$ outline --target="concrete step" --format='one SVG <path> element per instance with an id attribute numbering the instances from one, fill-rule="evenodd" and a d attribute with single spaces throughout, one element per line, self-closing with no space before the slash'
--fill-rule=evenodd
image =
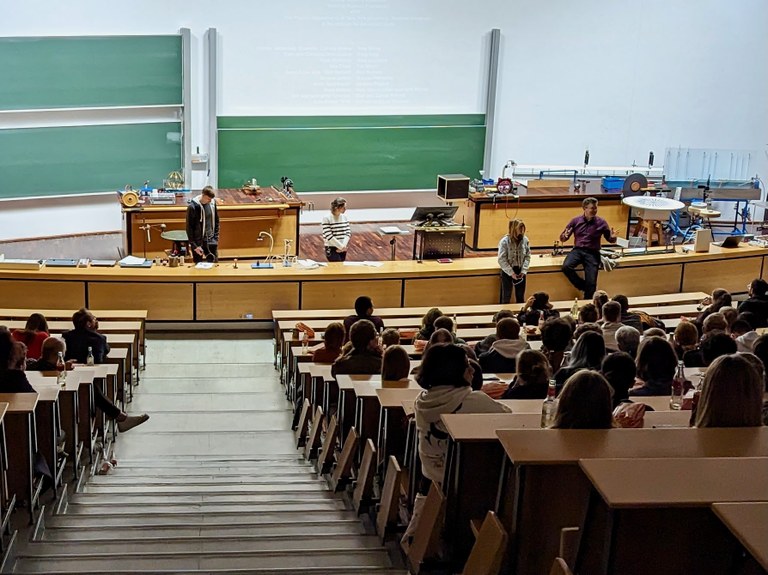
<path id="1" fill-rule="evenodd" d="M 52 527 L 50 518 L 46 522 L 46 527 L 43 531 L 41 540 L 50 542 L 61 541 L 110 541 L 114 540 L 127 541 L 152 541 L 156 539 L 171 538 L 220 537 L 293 537 L 302 538 L 323 535 L 331 536 L 336 535 L 354 536 L 365 535 L 365 530 L 356 517 L 343 520 L 308 522 L 251 524 L 237 525 L 226 524 L 190 525 L 183 523 L 163 525 L 152 525 L 150 530 L 144 525 L 127 526 L 115 524 L 105 528 L 101 522 L 98 526 L 88 526 L 82 523 L 71 526 Z"/>
<path id="2" fill-rule="evenodd" d="M 30 557 L 20 554 L 14 568 L 14 573 L 80 573 L 91 570 L 101 570 L 125 573 L 123 566 L 134 571 L 145 570 L 160 572 L 168 570 L 185 571 L 209 571 L 217 569 L 243 569 L 255 573 L 266 570 L 283 570 L 294 569 L 304 571 L 308 568 L 338 569 L 343 567 L 358 568 L 362 574 L 371 567 L 392 567 L 386 550 L 380 549 L 362 550 L 314 551 L 299 553 L 291 551 L 237 552 L 220 552 L 198 553 L 187 552 L 173 553 L 146 553 L 140 552 L 120 554 L 111 553 L 105 554 L 92 553 L 73 556 L 61 554 L 44 557 Z"/>
<path id="3" fill-rule="evenodd" d="M 215 492 L 192 494 L 173 494 L 133 493 L 125 495 L 117 493 L 111 494 L 78 493 L 70 497 L 69 503 L 80 505 L 101 505 L 132 506 L 170 504 L 185 504 L 220 503 L 224 504 L 247 503 L 289 503 L 327 501 L 331 500 L 338 501 L 338 497 L 334 493 L 327 491 L 300 493 L 280 493 L 276 491 L 272 493 L 255 493 L 251 492 L 235 493 L 219 493 Z"/>
<path id="4" fill-rule="evenodd" d="M 207 537 L 163 538 L 156 537 L 123 541 L 117 538 L 111 541 L 83 540 L 71 540 L 64 542 L 33 542 L 23 552 L 24 557 L 34 557 L 38 558 L 65 555 L 124 554 L 135 554 L 138 550 L 141 554 L 160 553 L 213 553 L 256 552 L 271 551 L 282 552 L 292 550 L 306 552 L 330 550 L 343 550 L 354 551 L 362 549 L 383 549 L 377 536 L 315 535 L 305 536 L 283 535 L 285 536 L 237 537 L 211 536 Z"/>
<path id="5" fill-rule="evenodd" d="M 216 467 L 220 466 L 231 467 L 240 465 L 245 466 L 278 466 L 295 464 L 309 466 L 297 453 L 280 453 L 256 455 L 251 454 L 238 456 L 206 455 L 185 455 L 173 454 L 149 457 L 145 451 L 141 456 L 121 458 L 121 464 L 127 467 L 136 466 L 148 466 L 155 467 L 160 463 L 165 466 L 200 467 L 212 466 Z"/>
<path id="6" fill-rule="evenodd" d="M 208 568 L 203 571 L 196 570 L 154 569 L 143 569 L 135 570 L 129 567 L 121 568 L 119 572 L 123 575 L 188 575 L 192 574 L 223 575 L 357 575 L 409 575 L 408 571 L 393 568 L 369 566 L 365 567 L 334 567 L 330 568 L 320 567 L 309 567 L 297 569 L 289 568 L 263 569 L 256 567 L 243 569 L 239 568 L 231 569 Z M 81 575 L 113 575 L 117 572 L 113 569 L 90 569 L 76 571 Z M 72 571 L 16 571 L 14 572 L 41 573 L 48 575 L 63 575 Z"/>
<path id="7" fill-rule="evenodd" d="M 54 515 L 46 519 L 46 524 L 56 527 L 81 525 L 94 526 L 103 525 L 105 528 L 109 526 L 156 525 L 175 525 L 180 523 L 187 525 L 235 525 L 285 523 L 310 523 L 348 519 L 358 517 L 353 511 L 349 510 L 282 509 L 276 510 L 262 508 L 254 511 L 234 510 L 229 509 L 225 510 L 213 508 L 204 510 L 186 508 L 180 511 L 164 512 L 154 508 L 134 513 L 120 513 L 112 507 L 99 510 L 88 507 L 79 507 L 85 512 L 78 514 L 69 512 L 65 515 Z"/>
<path id="8" fill-rule="evenodd" d="M 166 482 L 177 481 L 216 481 L 249 482 L 256 478 L 272 478 L 276 483 L 285 478 L 316 478 L 317 474 L 312 467 L 294 467 L 246 468 L 242 467 L 222 468 L 187 468 L 175 467 L 163 468 L 159 466 L 154 468 L 128 468 L 120 462 L 108 475 L 96 475 L 89 479 L 89 484 L 132 484 L 148 482 L 155 482 L 159 480 Z"/>
<path id="9" fill-rule="evenodd" d="M 75 501 L 69 503 L 66 510 L 66 515 L 99 515 L 110 514 L 121 517 L 139 515 L 158 514 L 197 513 L 205 515 L 223 513 L 272 513 L 341 511 L 345 509 L 345 503 L 337 499 L 325 500 L 285 502 L 278 503 L 240 502 L 226 503 L 218 502 L 147 504 L 140 504 L 123 506 L 111 504 L 81 504 Z"/>
<path id="10" fill-rule="evenodd" d="M 255 479 L 249 483 L 183 482 L 175 482 L 168 484 L 147 484 L 135 485 L 99 483 L 86 483 L 83 493 L 106 494 L 120 494 L 124 495 L 135 494 L 179 494 L 238 493 L 291 493 L 320 492 L 329 490 L 324 482 L 316 479 L 308 478 L 306 479 L 296 479 L 279 482 L 272 480 L 260 480 Z"/>

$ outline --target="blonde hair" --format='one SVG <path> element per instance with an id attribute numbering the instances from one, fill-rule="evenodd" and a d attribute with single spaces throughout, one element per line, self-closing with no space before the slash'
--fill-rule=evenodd
<path id="1" fill-rule="evenodd" d="M 524 235 L 526 227 L 524 221 L 520 219 L 513 219 L 509 221 L 508 234 L 511 239 L 516 239 L 518 235 Z"/>
<path id="2" fill-rule="evenodd" d="M 763 377 L 750 362 L 739 354 L 732 354 L 719 357 L 708 367 L 703 382 L 695 420 L 695 427 L 758 427 L 762 425 Z"/>

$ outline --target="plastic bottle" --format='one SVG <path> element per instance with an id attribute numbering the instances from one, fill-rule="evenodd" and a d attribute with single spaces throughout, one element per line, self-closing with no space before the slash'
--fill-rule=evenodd
<path id="1" fill-rule="evenodd" d="M 577 318 L 578 316 L 579 311 L 578 298 L 575 298 L 570 313 L 573 318 Z"/>
<path id="2" fill-rule="evenodd" d="M 547 396 L 542 407 L 541 424 L 541 428 L 549 428 L 554 422 L 557 410 L 558 401 L 556 397 L 556 379 L 550 379 L 547 392 Z"/>
<path id="3" fill-rule="evenodd" d="M 685 380 L 684 365 L 683 361 L 678 361 L 677 369 L 671 386 L 670 409 L 675 410 L 682 410 L 683 398 L 685 391 Z"/>
<path id="4" fill-rule="evenodd" d="M 58 355 L 56 363 L 57 379 L 57 384 L 63 387 L 65 386 L 66 374 L 66 364 L 64 359 L 63 352 L 58 352 Z"/>

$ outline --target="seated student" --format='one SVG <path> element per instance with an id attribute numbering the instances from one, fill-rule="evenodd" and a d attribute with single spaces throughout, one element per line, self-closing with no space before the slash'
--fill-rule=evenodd
<path id="1" fill-rule="evenodd" d="M 629 305 L 627 296 L 621 294 L 617 294 L 612 299 L 612 301 L 619 303 L 621 307 L 620 323 L 633 327 L 640 332 L 644 330 L 646 326 L 644 326 L 641 317 L 635 313 L 629 312 Z"/>
<path id="2" fill-rule="evenodd" d="M 636 357 L 638 347 L 639 347 L 641 335 L 637 329 L 628 325 L 623 325 L 616 330 L 615 337 L 618 350 L 629 354 L 632 358 Z"/>
<path id="3" fill-rule="evenodd" d="M 596 308 L 593 303 L 587 303 L 582 306 L 579 311 L 578 318 L 579 324 L 592 323 L 597 323 L 600 317 Z"/>
<path id="4" fill-rule="evenodd" d="M 601 334 L 594 331 L 586 331 L 579 336 L 572 350 L 568 363 L 557 371 L 555 375 L 558 390 L 562 389 L 567 379 L 576 373 L 582 370 L 599 370 L 603 359 L 606 354 L 605 343 Z"/>
<path id="5" fill-rule="evenodd" d="M 629 401 L 629 390 L 635 385 L 636 369 L 635 360 L 629 353 L 619 351 L 606 355 L 601 366 L 600 372 L 606 379 L 613 390 L 612 399 L 613 408 L 616 408 L 621 403 Z"/>
<path id="6" fill-rule="evenodd" d="M 624 325 L 620 322 L 621 314 L 621 306 L 616 301 L 611 301 L 604 304 L 602 312 L 603 322 L 601 326 L 602 334 L 605 341 L 607 351 L 618 351 L 618 347 L 615 335 L 617 330 Z"/>
<path id="7" fill-rule="evenodd" d="M 591 331 L 596 333 L 602 336 L 602 329 L 600 323 L 586 323 L 576 326 L 573 336 L 574 341 L 578 340 L 581 335 L 586 332 Z"/>
<path id="8" fill-rule="evenodd" d="M 442 328 L 434 331 L 428 342 L 424 342 L 422 350 L 422 362 L 424 356 L 430 347 L 437 344 L 442 344 L 453 343 L 453 335 L 447 330 Z M 411 370 L 411 374 L 415 375 L 419 373 L 420 369 L 420 366 L 416 366 Z M 418 347 L 415 348 L 418 352 Z"/>
<path id="9" fill-rule="evenodd" d="M 421 326 L 416 338 L 418 340 L 428 341 L 435 330 L 434 325 L 434 321 L 440 316 L 444 315 L 440 309 L 435 307 L 428 310 L 421 320 Z"/>
<path id="10" fill-rule="evenodd" d="M 349 337 L 352 346 L 349 352 L 336 359 L 331 368 L 331 372 L 334 377 L 338 374 L 379 374 L 381 370 L 381 351 L 378 344 L 378 336 L 373 322 L 365 319 L 360 319 L 351 326 Z"/>
<path id="11" fill-rule="evenodd" d="M 95 405 L 104 413 L 107 418 L 116 420 L 119 432 L 125 432 L 147 421 L 150 417 L 146 413 L 139 415 L 129 415 L 120 409 L 108 398 L 104 395 L 99 385 L 94 385 L 93 388 Z M 66 348 L 64 340 L 54 337 L 48 337 L 42 345 L 42 354 L 39 360 L 27 362 L 27 371 L 53 372 L 57 370 L 56 364 L 59 353 L 65 354 Z M 67 363 L 66 369 L 72 369 L 73 365 L 71 361 Z"/>
<path id="12" fill-rule="evenodd" d="M 737 352 L 750 353 L 753 351 L 754 344 L 759 336 L 747 320 L 741 319 L 741 315 L 731 326 L 730 334 L 737 344 Z"/>
<path id="13" fill-rule="evenodd" d="M 651 328 L 647 329 L 643 332 L 643 338 L 655 337 L 659 337 L 667 339 L 666 331 L 660 328 L 656 327 Z"/>
<path id="14" fill-rule="evenodd" d="M 698 347 L 699 341 L 698 331 L 695 325 L 689 321 L 681 321 L 675 329 L 672 338 L 673 347 L 678 358 L 683 358 L 686 353 L 694 350 Z"/>
<path id="15" fill-rule="evenodd" d="M 693 422 L 696 427 L 759 427 L 763 425 L 761 410 L 763 406 L 763 377 L 747 359 L 739 354 L 728 354 L 715 359 L 709 367 L 703 379 L 700 397 Z"/>
<path id="16" fill-rule="evenodd" d="M 38 313 L 34 313 L 29 316 L 26 322 L 24 329 L 17 329 L 12 331 L 12 335 L 15 340 L 25 344 L 27 349 L 27 358 L 38 359 L 40 356 L 43 341 L 49 336 L 49 331 L 47 321 L 43 314 Z"/>
<path id="17" fill-rule="evenodd" d="M 391 346 L 398 345 L 400 344 L 400 335 L 399 331 L 395 328 L 386 328 L 381 334 L 381 343 L 383 348 L 386 349 Z"/>
<path id="18" fill-rule="evenodd" d="M 502 397 L 504 399 L 545 399 L 547 395 L 548 383 L 552 375 L 551 368 L 544 353 L 529 349 L 519 352 L 516 359 L 517 373 Z"/>
<path id="19" fill-rule="evenodd" d="M 379 317 L 373 315 L 374 307 L 371 298 L 366 296 L 360 296 L 355 301 L 354 308 L 357 315 L 351 315 L 344 319 L 343 323 L 345 330 L 346 338 L 351 339 L 350 331 L 353 324 L 359 320 L 364 319 L 371 321 L 377 334 L 383 331 L 385 327 L 383 320 Z"/>
<path id="20" fill-rule="evenodd" d="M 505 318 L 496 323 L 496 339 L 488 352 L 482 354 L 478 359 L 484 373 L 514 373 L 516 369 L 516 357 L 519 352 L 529 347 L 526 341 L 520 339 L 520 324 L 514 318 Z"/>
<path id="21" fill-rule="evenodd" d="M 571 342 L 572 334 L 571 324 L 564 318 L 554 318 L 546 321 L 541 331 L 542 345 L 541 351 L 546 357 L 551 367 L 554 374 L 562 365 L 566 350 Z"/>
<path id="22" fill-rule="evenodd" d="M 722 314 L 727 323 L 727 327 L 726 331 L 730 333 L 732 325 L 738 317 L 738 311 L 733 307 L 729 306 L 725 306 L 720 309 L 718 313 Z"/>
<path id="23" fill-rule="evenodd" d="M 592 302 L 595 307 L 598 314 L 598 321 L 602 320 L 602 311 L 603 305 L 609 301 L 609 296 L 605 291 L 601 290 L 596 290 L 593 296 L 593 300 Z"/>
<path id="24" fill-rule="evenodd" d="M 762 361 L 764 368 L 764 374 L 766 375 L 765 390 L 768 391 L 768 334 L 762 334 L 755 340 L 752 353 L 759 359 Z"/>
<path id="25" fill-rule="evenodd" d="M 708 316 L 719 312 L 721 308 L 733 305 L 731 295 L 727 290 L 720 288 L 713 290 L 712 295 L 704 299 L 701 303 L 703 308 L 697 317 L 694 322 L 702 335 L 705 331 L 703 325 Z M 723 329 L 727 329 L 727 325 Z"/>
<path id="26" fill-rule="evenodd" d="M 534 326 L 538 325 L 540 321 L 545 321 L 551 318 L 559 317 L 559 311 L 552 309 L 552 305 L 549 301 L 549 294 L 540 291 L 535 293 L 528 298 L 517 317 L 518 322 L 522 325 Z"/>
<path id="27" fill-rule="evenodd" d="M 383 353 L 381 370 L 382 388 L 407 388 L 409 384 L 408 376 L 410 371 L 410 359 L 408 354 L 404 348 L 398 345 L 393 345 L 386 348 Z"/>
<path id="28" fill-rule="evenodd" d="M 755 318 L 753 325 L 755 329 L 763 327 L 768 327 L 768 282 L 758 277 L 750 282 L 748 290 L 748 298 L 739 304 L 738 310 L 740 314 L 747 312 L 754 314 Z"/>
<path id="29" fill-rule="evenodd" d="M 333 363 L 342 353 L 342 347 L 345 337 L 345 330 L 342 322 L 332 322 L 326 327 L 323 337 L 323 343 L 308 351 L 312 357 L 313 362 L 318 363 Z"/>
<path id="30" fill-rule="evenodd" d="M 99 326 L 97 318 L 86 308 L 81 308 L 72 317 L 74 329 L 63 333 L 63 338 L 66 343 L 66 360 L 74 360 L 79 363 L 86 364 L 89 349 L 91 348 L 95 363 L 103 363 L 110 350 L 106 337 L 97 331 Z"/>
<path id="31" fill-rule="evenodd" d="M 435 330 L 444 329 L 448 331 L 452 334 L 453 339 L 453 343 L 459 344 L 463 344 L 467 343 L 462 339 L 456 335 L 456 327 L 455 323 L 452 318 L 444 315 L 437 318 L 434 322 L 434 326 Z"/>
<path id="32" fill-rule="evenodd" d="M 568 378 L 562 390 L 559 394 L 557 412 L 552 429 L 609 429 L 613 427 L 613 421 L 611 395 L 611 390 L 607 381 L 599 372 L 592 370 L 582 370 Z"/>
<path id="33" fill-rule="evenodd" d="M 702 325 L 703 334 L 701 335 L 699 345 L 697 349 L 685 353 L 683 357 L 684 363 L 686 367 L 703 367 L 707 365 L 706 361 L 704 360 L 701 348 L 704 342 L 712 333 L 719 332 L 725 332 L 727 328 L 727 323 L 723 315 L 719 313 L 712 313 L 704 321 Z"/>
<path id="34" fill-rule="evenodd" d="M 496 339 L 496 334 L 494 332 L 475 344 L 474 349 L 476 356 L 478 356 L 488 351 L 493 343 Z M 494 326 L 502 319 L 509 317 L 513 318 L 517 315 L 509 309 L 502 309 L 494 314 L 493 318 L 492 318 Z"/>
<path id="35" fill-rule="evenodd" d="M 636 361 L 637 373 L 640 384 L 629 390 L 629 396 L 657 396 L 670 395 L 673 381 L 677 366 L 677 358 L 671 345 L 666 339 L 654 336 L 643 340 L 639 347 Z"/>
<path id="36" fill-rule="evenodd" d="M 701 345 L 701 349 L 702 357 L 704 361 L 704 365 L 699 367 L 707 367 L 717 358 L 721 356 L 730 354 L 737 353 L 737 347 L 736 343 L 726 332 L 720 331 L 715 331 L 710 333 Z"/>
<path id="37" fill-rule="evenodd" d="M 30 384 L 24 372 L 24 368 L 26 364 L 26 346 L 22 343 L 14 340 L 8 330 L 5 328 L 0 331 L 0 393 L 34 393 L 35 389 Z"/>

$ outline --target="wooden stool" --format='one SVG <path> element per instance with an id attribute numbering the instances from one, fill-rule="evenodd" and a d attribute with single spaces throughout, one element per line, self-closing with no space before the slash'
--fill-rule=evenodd
<path id="1" fill-rule="evenodd" d="M 641 231 L 645 231 L 647 244 L 649 247 L 653 242 L 653 237 L 655 234 L 658 245 L 663 245 L 662 238 L 662 222 L 655 220 L 645 220 L 640 217 L 635 227 L 633 234 L 635 237 L 639 235 Z"/>
<path id="2" fill-rule="evenodd" d="M 702 226 L 708 226 L 712 231 L 712 225 L 711 220 L 719 218 L 721 216 L 721 212 L 707 208 L 706 206 L 688 205 L 688 212 L 694 216 L 702 219 Z"/>

